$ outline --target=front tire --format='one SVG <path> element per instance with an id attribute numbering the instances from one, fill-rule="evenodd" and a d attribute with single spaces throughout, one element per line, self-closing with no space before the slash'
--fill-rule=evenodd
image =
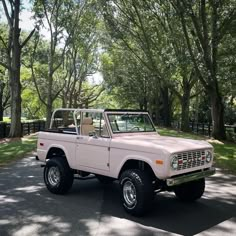
<path id="1" fill-rule="evenodd" d="M 181 200 L 187 202 L 192 202 L 197 200 L 200 199 L 204 192 L 205 188 L 205 178 L 185 183 L 175 187 L 174 191 L 176 196 Z"/>
<path id="2" fill-rule="evenodd" d="M 74 178 L 73 173 L 68 164 L 66 159 L 65 159 L 61 157 L 54 157 L 46 162 L 46 165 L 44 169 L 44 181 L 47 188 L 51 193 L 58 194 L 64 194 L 69 191 L 73 183 Z"/>
<path id="3" fill-rule="evenodd" d="M 121 201 L 124 208 L 129 214 L 137 216 L 140 216 L 146 213 L 150 208 L 153 200 L 154 194 L 151 178 L 149 177 L 148 173 L 142 171 L 137 169 L 130 169 L 132 170 L 127 170 L 122 173 L 120 179 L 120 181 Z"/>

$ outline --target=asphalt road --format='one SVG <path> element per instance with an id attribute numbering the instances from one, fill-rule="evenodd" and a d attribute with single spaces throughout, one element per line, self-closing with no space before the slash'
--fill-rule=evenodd
<path id="1" fill-rule="evenodd" d="M 80 180 L 76 180 L 72 188 L 68 194 L 63 196 L 55 195 L 48 192 L 44 185 L 43 178 L 43 169 L 39 167 L 40 163 L 36 162 L 33 157 L 28 157 L 8 166 L 0 168 L 0 236 L 30 236 L 45 235 L 52 236 L 56 235 L 83 236 L 91 235 L 96 236 L 140 236 L 197 235 L 203 236 L 228 235 L 236 235 L 236 176 L 228 175 L 224 174 L 219 171 L 216 175 L 208 179 L 205 193 L 202 199 L 196 203 L 190 204 L 183 203 L 176 199 L 173 193 L 162 193 L 156 196 L 152 212 L 141 218 L 132 217 L 125 213 L 119 201 L 119 192 L 117 183 L 105 187 L 95 179 L 88 180 L 84 181 Z"/>

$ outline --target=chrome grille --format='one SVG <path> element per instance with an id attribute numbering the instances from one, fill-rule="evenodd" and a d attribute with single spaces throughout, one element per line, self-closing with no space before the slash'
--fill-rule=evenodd
<path id="1" fill-rule="evenodd" d="M 205 154 L 205 150 L 199 150 L 197 151 L 190 151 L 176 154 L 178 158 L 178 166 L 177 170 L 181 170 L 195 167 L 202 166 L 205 164 L 206 159 Z"/>

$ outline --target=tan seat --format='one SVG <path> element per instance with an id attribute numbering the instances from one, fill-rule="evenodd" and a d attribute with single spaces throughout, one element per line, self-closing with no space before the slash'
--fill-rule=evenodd
<path id="1" fill-rule="evenodd" d="M 112 131 L 112 132 L 116 132 L 119 131 L 117 123 L 115 116 L 110 116 L 109 119 L 110 124 Z"/>
<path id="2" fill-rule="evenodd" d="M 88 136 L 89 134 L 90 133 L 95 132 L 95 129 L 93 125 L 92 124 L 93 122 L 91 117 L 84 117 L 82 121 L 81 128 L 81 135 L 84 135 Z"/>
<path id="3" fill-rule="evenodd" d="M 109 136 L 106 124 L 104 124 L 102 130 L 102 136 L 105 137 L 109 137 Z"/>

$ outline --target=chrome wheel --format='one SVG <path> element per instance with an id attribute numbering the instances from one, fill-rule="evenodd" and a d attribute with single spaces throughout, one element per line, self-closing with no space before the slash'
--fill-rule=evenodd
<path id="1" fill-rule="evenodd" d="M 136 189 L 133 183 L 129 180 L 125 182 L 123 186 L 123 196 L 125 201 L 129 207 L 131 207 L 135 205 L 136 205 L 137 201 L 136 196 L 137 198 L 136 193 Z"/>
<path id="2" fill-rule="evenodd" d="M 48 180 L 51 186 L 57 186 L 60 182 L 60 172 L 58 168 L 58 167 L 53 166 L 49 169 L 48 174 Z"/>

